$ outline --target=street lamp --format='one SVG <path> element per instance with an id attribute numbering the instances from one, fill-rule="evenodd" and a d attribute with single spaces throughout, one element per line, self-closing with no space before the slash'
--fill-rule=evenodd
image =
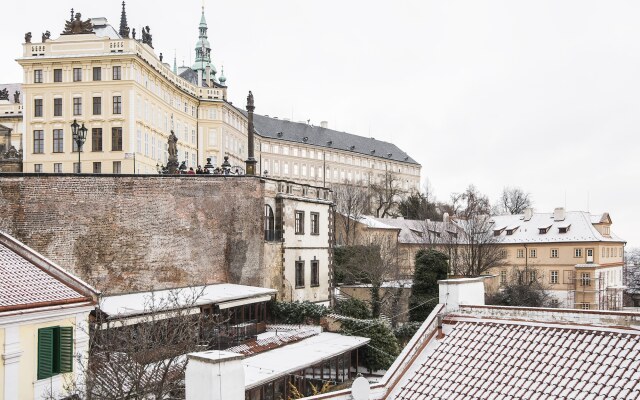
<path id="1" fill-rule="evenodd" d="M 88 130 L 85 126 L 83 122 L 81 127 L 74 118 L 74 122 L 71 124 L 73 139 L 77 146 L 78 154 L 78 169 L 77 173 L 81 173 L 81 159 L 80 161 L 82 147 L 86 139 L 86 135 Z"/>

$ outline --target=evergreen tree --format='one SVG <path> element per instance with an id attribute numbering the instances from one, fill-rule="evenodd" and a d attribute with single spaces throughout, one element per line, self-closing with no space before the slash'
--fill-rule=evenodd
<path id="1" fill-rule="evenodd" d="M 431 249 L 427 250 L 419 250 L 416 255 L 415 269 L 411 296 L 409 301 L 410 313 L 410 320 L 421 322 L 425 320 L 438 302 L 438 280 L 447 279 L 448 273 L 448 256 L 443 253 Z"/>

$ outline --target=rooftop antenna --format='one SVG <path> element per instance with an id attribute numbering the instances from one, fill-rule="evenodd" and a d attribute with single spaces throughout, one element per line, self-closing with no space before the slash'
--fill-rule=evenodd
<path id="1" fill-rule="evenodd" d="M 591 192 L 587 191 L 587 212 L 590 212 L 590 193 Z"/>
<path id="2" fill-rule="evenodd" d="M 567 208 L 567 193 L 565 188 L 564 199 L 564 207 L 566 211 Z"/>

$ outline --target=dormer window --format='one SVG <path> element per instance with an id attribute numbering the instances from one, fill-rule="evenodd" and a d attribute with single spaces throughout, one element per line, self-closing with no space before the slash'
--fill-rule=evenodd
<path id="1" fill-rule="evenodd" d="M 493 230 L 494 234 L 494 236 L 500 236 L 500 234 L 504 231 L 506 227 L 502 226 L 504 227 L 497 228 Z"/>
<path id="2" fill-rule="evenodd" d="M 514 233 L 518 230 L 519 226 L 514 226 L 516 227 L 511 227 L 506 230 L 507 235 L 513 235 L 513 233 Z"/>
<path id="3" fill-rule="evenodd" d="M 567 225 L 561 226 L 557 229 L 559 229 L 559 233 L 567 233 L 569 230 L 571 225 L 569 224 Z"/>
<path id="4" fill-rule="evenodd" d="M 551 227 L 551 225 L 547 225 L 549 226 L 543 226 L 538 228 L 539 230 L 539 234 L 547 234 Z"/>

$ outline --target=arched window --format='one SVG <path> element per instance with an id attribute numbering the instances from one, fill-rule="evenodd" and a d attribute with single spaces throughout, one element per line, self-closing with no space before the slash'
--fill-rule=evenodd
<path id="1" fill-rule="evenodd" d="M 275 223 L 274 214 L 272 209 L 270 205 L 265 205 L 264 218 L 264 232 L 266 241 L 275 241 Z"/>

